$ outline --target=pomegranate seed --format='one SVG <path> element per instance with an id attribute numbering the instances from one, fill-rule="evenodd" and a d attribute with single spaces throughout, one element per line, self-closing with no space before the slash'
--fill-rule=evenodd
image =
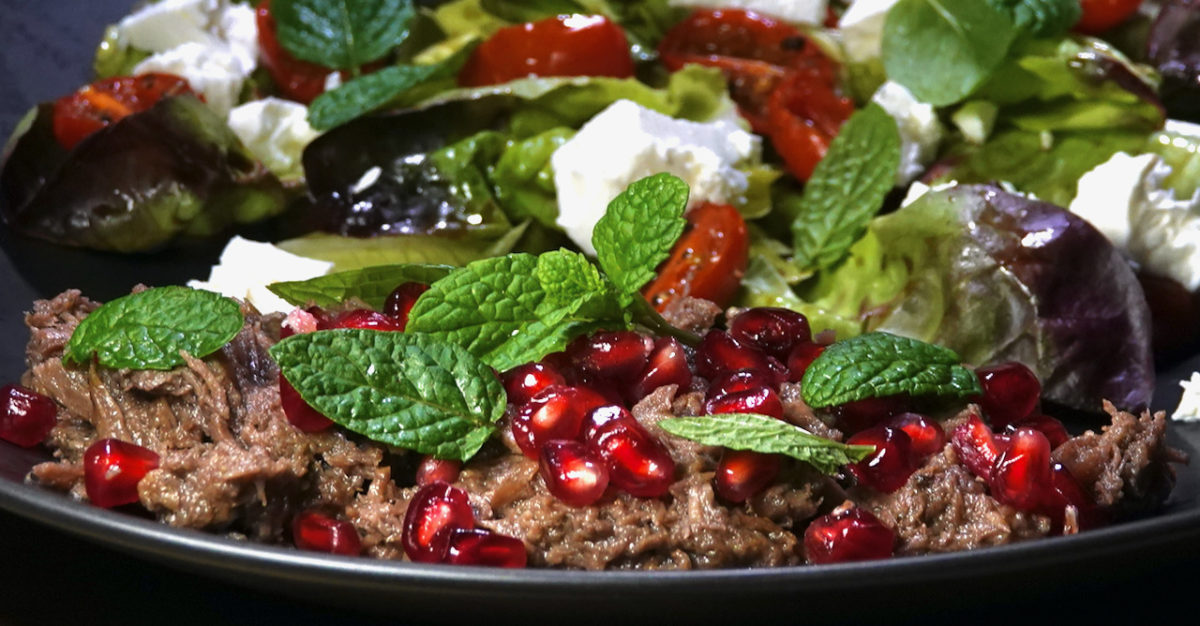
<path id="1" fill-rule="evenodd" d="M 1000 454 L 1000 450 L 992 432 L 979 416 L 971 414 L 967 421 L 957 426 L 951 434 L 950 439 L 956 454 L 960 461 L 977 476 L 986 480 L 990 480 L 993 466 Z"/>
<path id="2" fill-rule="evenodd" d="M 716 493 L 725 500 L 732 503 L 741 503 L 773 482 L 780 470 L 782 463 L 778 455 L 742 450 L 725 449 L 723 452 L 714 477 L 714 485 Z"/>
<path id="3" fill-rule="evenodd" d="M 138 445 L 111 438 L 95 441 L 84 452 L 84 476 L 86 493 L 93 504 L 106 509 L 139 501 L 137 485 L 145 475 L 159 466 L 160 456 L 153 451 Z"/>
<path id="4" fill-rule="evenodd" d="M 56 423 L 57 405 L 53 400 L 22 386 L 10 384 L 0 388 L 0 438 L 22 447 L 31 447 L 43 442 Z"/>
<path id="5" fill-rule="evenodd" d="M 389 294 L 384 303 L 383 313 L 396 321 L 402 331 L 406 327 L 410 311 L 418 298 L 429 289 L 429 285 L 417 282 L 407 282 L 400 285 Z"/>
<path id="6" fill-rule="evenodd" d="M 308 405 L 284 376 L 280 375 L 279 381 L 281 403 L 285 416 L 289 423 L 303 432 L 310 433 L 320 432 L 331 427 L 334 423 L 327 417 Z"/>
<path id="7" fill-rule="evenodd" d="M 357 555 L 361 553 L 361 542 L 357 530 L 351 522 L 336 519 L 317 511 L 309 510 L 298 513 L 293 519 L 292 528 L 294 545 L 301 549 L 345 555 Z"/>
<path id="8" fill-rule="evenodd" d="M 462 465 L 461 461 L 446 459 L 439 459 L 427 454 L 418 465 L 415 480 L 416 484 L 421 486 L 437 482 L 453 483 L 458 479 Z"/>
<path id="9" fill-rule="evenodd" d="M 771 307 L 760 307 L 749 309 L 736 316 L 729 325 L 729 333 L 734 339 L 751 346 L 779 359 L 786 359 L 793 347 L 799 343 L 811 341 L 811 332 L 808 320 L 804 315 L 788 309 Z"/>
<path id="10" fill-rule="evenodd" d="M 334 324 L 334 316 L 329 311 L 317 306 L 312 306 L 303 310 L 313 316 L 317 323 L 316 330 L 328 330 L 336 327 Z"/>
<path id="11" fill-rule="evenodd" d="M 697 372 L 710 380 L 719 377 L 722 373 L 747 369 L 753 369 L 769 372 L 776 378 L 775 383 L 786 381 L 787 377 L 787 370 L 779 361 L 751 346 L 741 343 L 725 332 L 717 330 L 709 330 L 697 348 L 696 361 Z"/>
<path id="12" fill-rule="evenodd" d="M 631 380 L 646 368 L 649 356 L 654 347 L 653 339 L 631 331 L 605 331 L 576 339 L 567 349 L 567 353 L 575 367 L 582 373 L 618 380 Z"/>
<path id="13" fill-rule="evenodd" d="M 636 497 L 657 497 L 666 493 L 674 478 L 675 464 L 667 450 L 632 417 L 621 416 L 597 426 L 587 443 L 605 462 L 609 471 L 610 483 Z"/>
<path id="14" fill-rule="evenodd" d="M 753 413 L 770 416 L 779 419 L 783 419 L 783 406 L 780 397 L 772 388 L 765 386 L 759 386 L 745 390 L 720 396 L 706 402 L 705 409 L 707 414 L 736 413 Z"/>
<path id="15" fill-rule="evenodd" d="M 746 391 L 760 387 L 772 386 L 773 380 L 770 374 L 757 370 L 750 369 L 727 372 L 717 377 L 711 382 L 705 398 L 710 401 L 725 395 Z"/>
<path id="16" fill-rule="evenodd" d="M 566 440 L 551 440 L 542 445 L 540 461 L 540 472 L 550 492 L 557 498 L 567 504 L 578 507 L 590 505 L 598 500 L 604 494 L 609 482 L 609 475 L 605 463 L 582 442 Z"/>
<path id="17" fill-rule="evenodd" d="M 1013 433 L 1010 446 L 999 455 L 993 468 L 990 482 L 992 494 L 996 499 L 1024 511 L 1035 511 L 1043 499 L 1043 495 L 1051 489 L 1050 444 L 1045 435 L 1032 428 L 1022 427 Z"/>
<path id="18" fill-rule="evenodd" d="M 846 442 L 851 445 L 874 445 L 877 450 L 861 461 L 847 466 L 851 473 L 864 485 L 885 493 L 893 492 L 905 484 L 914 471 L 912 441 L 903 429 L 880 425 L 853 435 Z"/>
<path id="19" fill-rule="evenodd" d="M 445 562 L 453 564 L 516 568 L 526 567 L 527 557 L 524 543 L 519 539 L 480 528 L 473 529 L 455 529 L 450 534 Z"/>
<path id="20" fill-rule="evenodd" d="M 855 433 L 877 425 L 884 422 L 891 417 L 907 410 L 909 398 L 906 394 L 881 397 L 873 397 L 842 404 L 834 407 L 833 412 L 840 430 L 846 433 Z"/>
<path id="21" fill-rule="evenodd" d="M 645 369 L 640 375 L 632 388 L 631 402 L 636 402 L 662 386 L 674 383 L 684 390 L 691 385 L 693 378 L 692 372 L 688 365 L 687 355 L 683 346 L 676 338 L 664 337 L 656 340 Z"/>
<path id="22" fill-rule="evenodd" d="M 434 482 L 420 488 L 409 502 L 402 529 L 401 542 L 408 557 L 415 562 L 440 562 L 446 557 L 451 532 L 455 529 L 475 527 L 474 515 L 465 492 L 442 482 Z"/>
<path id="23" fill-rule="evenodd" d="M 1053 463 L 1051 467 L 1051 489 L 1047 490 L 1041 509 L 1042 512 L 1051 517 L 1053 527 L 1060 532 L 1063 528 L 1066 508 L 1069 505 L 1076 508 L 1078 530 L 1087 530 L 1101 526 L 1105 523 L 1104 514 L 1084 492 L 1072 475 L 1061 463 Z"/>
<path id="24" fill-rule="evenodd" d="M 554 439 L 579 440 L 584 419 L 593 409 L 608 403 L 604 397 L 586 388 L 561 385 L 551 385 L 534 395 L 530 401 L 521 406 L 512 418 L 513 433 L 517 444 L 528 457 L 536 459 L 542 443 Z"/>
<path id="25" fill-rule="evenodd" d="M 926 458 L 941 451 L 945 444 L 946 438 L 943 428 L 937 421 L 917 413 L 903 413 L 893 417 L 888 423 L 889 426 L 900 429 L 909 435 L 915 460 L 922 461 Z"/>
<path id="26" fill-rule="evenodd" d="M 983 395 L 979 398 L 979 402 L 993 427 L 998 429 L 1015 423 L 1030 415 L 1037 407 L 1042 387 L 1035 374 L 1025 365 L 1015 362 L 1009 362 L 977 369 L 976 373 L 983 389 Z"/>
<path id="27" fill-rule="evenodd" d="M 640 427 L 628 409 L 618 404 L 609 404 L 595 408 L 585 417 L 581 440 L 588 442 L 594 439 L 600 427 L 614 420 L 626 419 Z"/>
<path id="28" fill-rule="evenodd" d="M 332 328 L 345 329 L 363 329 L 398 332 L 404 330 L 404 325 L 391 316 L 367 309 L 354 309 L 341 313 L 332 320 Z"/>
<path id="29" fill-rule="evenodd" d="M 1030 427 L 1038 430 L 1044 434 L 1050 442 L 1052 450 L 1056 448 L 1071 438 L 1070 434 L 1066 429 L 1062 422 L 1048 415 L 1038 413 L 1022 419 L 1015 424 L 1011 424 L 1009 428 L 1014 430 L 1018 427 Z"/>
<path id="30" fill-rule="evenodd" d="M 518 406 L 527 402 L 540 391 L 552 385 L 565 385 L 566 381 L 560 372 L 554 367 L 544 362 L 523 364 L 507 371 L 502 376 L 502 380 L 505 387 L 509 403 Z"/>
<path id="31" fill-rule="evenodd" d="M 821 344 L 809 341 L 800 343 L 795 346 L 788 355 L 786 361 L 789 374 L 789 380 L 792 382 L 800 382 L 807 369 L 811 364 L 828 346 Z"/>
<path id="32" fill-rule="evenodd" d="M 319 323 L 317 317 L 312 313 L 307 310 L 300 308 L 294 308 L 287 316 L 281 326 L 281 339 L 286 338 L 294 334 L 305 334 L 318 330 Z"/>
<path id="33" fill-rule="evenodd" d="M 893 531 L 885 526 L 872 513 L 860 508 L 851 508 L 821 517 L 811 523 L 805 531 L 803 544 L 807 561 L 811 564 L 818 564 L 870 560 L 886 558 L 892 556 L 895 539 Z"/>

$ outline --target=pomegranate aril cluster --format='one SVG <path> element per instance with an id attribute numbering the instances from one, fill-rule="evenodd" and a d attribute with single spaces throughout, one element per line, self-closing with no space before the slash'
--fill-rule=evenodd
<path id="1" fill-rule="evenodd" d="M 466 492 L 441 481 L 435 481 L 420 487 L 409 502 L 401 533 L 401 543 L 407 556 L 414 562 L 510 567 L 525 567 L 527 558 L 524 543 L 519 539 L 477 527 L 474 513 L 470 506 Z"/>

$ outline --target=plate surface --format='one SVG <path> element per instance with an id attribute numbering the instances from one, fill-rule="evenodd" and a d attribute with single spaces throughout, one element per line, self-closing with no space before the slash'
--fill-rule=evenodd
<path id="1" fill-rule="evenodd" d="M 318 555 L 170 528 L 145 519 L 102 510 L 23 484 L 28 467 L 46 456 L 0 442 L 0 509 L 103 545 L 176 568 L 218 577 L 248 587 L 292 595 L 306 600 L 424 618 L 555 615 L 558 610 L 597 619 L 627 616 L 631 605 L 642 615 L 705 620 L 734 611 L 744 616 L 844 615 L 850 598 L 858 611 L 887 610 L 891 616 L 924 614 L 934 603 L 928 591 L 935 588 L 938 606 L 987 602 L 996 589 L 1051 587 L 1084 577 L 1100 583 L 1194 560 L 1200 541 L 1200 464 L 1180 468 L 1179 483 L 1162 515 L 1080 535 L 966 553 L 824 567 L 677 573 L 514 571 L 441 567 Z M 16 238 L 0 226 L 0 384 L 19 378 L 26 335 L 21 319 L 31 300 L 74 286 L 101 300 L 124 294 L 134 283 L 167 284 L 205 275 L 221 246 L 216 244 L 156 255 L 120 256 L 69 250 Z M 76 0 L 39 3 L 0 0 L 0 32 L 12 34 L 0 55 L 0 128 L 7 134 L 26 107 L 73 89 L 86 79 L 92 43 L 98 40 L 103 25 L 120 17 L 128 3 Z M 1172 408 L 1180 395 L 1175 381 L 1200 366 L 1200 355 L 1161 375 L 1155 407 Z M 1200 445 L 1200 427 L 1174 427 L 1171 442 L 1196 458 Z"/>

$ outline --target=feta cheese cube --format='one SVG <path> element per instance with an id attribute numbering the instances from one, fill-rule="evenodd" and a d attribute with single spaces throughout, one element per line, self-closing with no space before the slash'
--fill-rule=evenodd
<path id="1" fill-rule="evenodd" d="M 331 262 L 316 260 L 286 252 L 269 243 L 257 242 L 236 236 L 231 239 L 222 252 L 218 264 L 212 267 L 208 281 L 192 280 L 187 283 L 189 287 L 217 292 L 223 295 L 248 301 L 262 313 L 287 312 L 293 308 L 286 301 L 272 293 L 266 286 L 272 283 L 282 281 L 305 280 L 326 274 L 332 266 Z"/>
<path id="2" fill-rule="evenodd" d="M 247 148 L 269 169 L 282 179 L 299 179 L 302 175 L 301 155 L 305 146 L 319 135 L 307 122 L 307 107 L 302 104 L 273 97 L 269 97 L 241 105 L 231 110 L 227 119 L 229 126 Z"/>
<path id="3" fill-rule="evenodd" d="M 919 102 L 903 85 L 887 80 L 872 97 L 872 101 L 878 104 L 896 120 L 901 141 L 901 156 L 896 178 L 897 185 L 904 186 L 922 174 L 927 166 L 935 159 L 944 134 L 944 129 L 933 106 Z"/>
<path id="4" fill-rule="evenodd" d="M 733 8 L 751 11 L 789 22 L 819 25 L 823 23 L 826 15 L 827 0 L 669 0 L 670 6 L 694 7 Z"/>
<path id="5" fill-rule="evenodd" d="M 594 226 L 605 213 L 609 202 L 633 182 L 645 176 L 666 172 L 679 176 L 691 186 L 690 205 L 702 202 L 735 203 L 743 201 L 749 185 L 746 174 L 736 168 L 737 164 L 758 160 L 761 148 L 760 139 L 726 119 L 703 123 L 675 119 L 626 100 L 619 100 L 587 122 L 574 137 L 556 150 L 551 159 L 559 207 L 557 222 L 577 245 L 588 254 L 596 254 L 590 239 Z"/>
<path id="6" fill-rule="evenodd" d="M 1178 382 L 1183 391 L 1178 406 L 1172 415 L 1172 420 L 1184 422 L 1195 422 L 1200 421 L 1200 372 L 1193 372 L 1189 380 Z"/>
<path id="7" fill-rule="evenodd" d="M 853 63 L 865 63 L 881 57 L 882 51 L 882 36 L 887 13 L 899 0 L 854 0 L 842 15 L 839 21 L 839 29 L 847 61 Z"/>

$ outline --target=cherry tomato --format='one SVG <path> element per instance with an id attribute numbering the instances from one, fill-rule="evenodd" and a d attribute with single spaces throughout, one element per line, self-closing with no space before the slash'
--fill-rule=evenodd
<path id="1" fill-rule="evenodd" d="M 1141 4 L 1143 0 L 1080 0 L 1082 12 L 1080 20 L 1076 23 L 1074 30 L 1088 34 L 1098 34 L 1106 31 L 1120 24 L 1134 14 Z"/>
<path id="2" fill-rule="evenodd" d="M 256 9 L 256 21 L 260 54 L 263 64 L 283 95 L 292 100 L 308 104 L 325 90 L 326 77 L 334 70 L 323 66 L 296 58 L 281 45 L 276 36 L 276 23 L 270 11 L 270 0 L 263 0 Z"/>
<path id="3" fill-rule="evenodd" d="M 814 168 L 824 155 L 841 126 L 854 110 L 853 102 L 837 94 L 820 73 L 806 70 L 794 70 L 773 90 L 768 102 L 768 133 L 776 150 L 783 159 L 789 171 L 799 180 L 808 180 Z"/>
<path id="4" fill-rule="evenodd" d="M 136 76 L 116 77 L 99 80 L 57 100 L 54 105 L 52 123 L 56 140 L 66 149 L 71 149 L 86 137 L 106 126 L 128 115 L 146 110 L 163 98 L 186 93 L 195 95 L 186 79 L 175 75 L 162 73 L 149 73 Z"/>
<path id="5" fill-rule="evenodd" d="M 497 84 L 529 76 L 604 76 L 625 78 L 633 76 L 634 66 L 624 31 L 617 25 L 602 16 L 562 15 L 533 22 L 521 24 L 500 29 L 475 49 L 458 76 L 459 85 L 480 86 Z"/>
<path id="6" fill-rule="evenodd" d="M 801 68 L 815 71 L 826 78 L 831 85 L 837 81 L 833 63 L 795 28 L 787 24 L 748 11 L 732 9 L 712 10 L 701 9 L 694 12 L 665 35 L 659 47 L 659 55 L 669 70 L 676 71 L 691 62 L 721 69 L 729 81 L 731 94 L 742 114 L 761 135 L 769 131 L 767 102 L 776 85 L 793 69 Z"/>
<path id="7" fill-rule="evenodd" d="M 646 298 L 660 313 L 675 297 L 686 296 L 708 299 L 723 307 L 729 304 L 739 287 L 748 262 L 748 237 L 745 221 L 735 207 L 726 204 L 704 203 L 691 210 L 686 216 L 689 226 L 674 247 L 668 260 L 659 268 L 658 276 L 642 291 Z"/>

